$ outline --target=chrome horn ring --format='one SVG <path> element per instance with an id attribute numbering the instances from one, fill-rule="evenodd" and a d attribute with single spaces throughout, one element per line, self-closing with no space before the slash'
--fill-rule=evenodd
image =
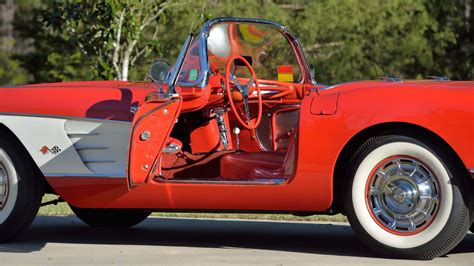
<path id="1" fill-rule="evenodd" d="M 6 203 L 8 195 L 9 189 L 9 180 L 8 173 L 5 168 L 3 164 L 0 161 L 0 210 L 2 210 Z"/>
<path id="2" fill-rule="evenodd" d="M 247 123 L 250 123 L 250 116 L 249 97 L 249 93 L 251 86 L 254 82 L 253 77 L 245 84 L 241 84 L 238 80 L 235 75 L 235 68 L 232 74 L 231 73 L 230 79 L 234 84 L 235 86 L 242 96 L 244 105 L 244 109 L 247 120 Z"/>
<path id="3" fill-rule="evenodd" d="M 384 160 L 377 165 L 371 173 L 367 184 L 366 195 L 367 206 L 372 216 L 381 227 L 390 232 L 397 234 L 408 235 L 415 234 L 425 229 L 433 220 L 439 208 L 440 198 L 440 192 L 437 178 L 427 165 L 409 156 L 394 156 Z"/>

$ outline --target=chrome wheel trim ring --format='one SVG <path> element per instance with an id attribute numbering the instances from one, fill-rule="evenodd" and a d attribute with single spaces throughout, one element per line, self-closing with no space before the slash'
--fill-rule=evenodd
<path id="1" fill-rule="evenodd" d="M 6 204 L 8 198 L 9 186 L 9 177 L 5 167 L 1 161 L 0 162 L 0 212 Z"/>
<path id="2" fill-rule="evenodd" d="M 355 218 L 365 232 L 376 241 L 389 247 L 403 249 L 420 247 L 436 238 L 442 231 L 446 230 L 446 226 L 450 217 L 454 199 L 453 192 L 453 187 L 451 177 L 447 169 L 439 158 L 429 149 L 418 144 L 405 141 L 397 141 L 380 145 L 365 156 L 360 163 L 356 170 L 351 190 L 352 206 L 354 210 Z M 366 192 L 368 181 L 372 173 L 384 158 L 387 158 L 398 155 L 407 155 L 426 164 L 439 181 L 440 201 L 437 213 L 428 226 L 421 230 L 417 233 L 405 235 L 387 230 L 384 226 L 380 226 L 371 214 L 370 208 L 368 208 L 367 201 Z"/>
<path id="3" fill-rule="evenodd" d="M 388 231 L 395 234 L 406 235 L 416 234 L 423 230 L 432 222 L 436 215 L 440 205 L 440 198 L 441 196 L 437 177 L 433 173 L 426 164 L 410 156 L 404 155 L 396 155 L 381 161 L 370 175 L 367 184 L 366 195 L 367 205 L 371 215 L 379 226 Z"/>
<path id="4" fill-rule="evenodd" d="M 3 170 L 4 176 L 8 177 L 7 181 L 6 192 L 2 194 L 6 196 L 2 201 L 2 206 L 0 209 L 0 224 L 3 224 L 9 217 L 13 211 L 17 201 L 18 197 L 18 178 L 16 170 L 12 161 L 10 157 L 6 152 L 6 151 L 0 148 L 0 165 Z"/>

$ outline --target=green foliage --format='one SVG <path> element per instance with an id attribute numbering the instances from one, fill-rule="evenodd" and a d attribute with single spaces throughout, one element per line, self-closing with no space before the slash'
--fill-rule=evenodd
<path id="1" fill-rule="evenodd" d="M 291 20 L 291 16 L 286 12 L 287 11 L 274 1 L 257 0 L 243 0 L 239 1 L 229 0 L 224 0 L 220 1 L 207 1 L 206 10 L 209 18 L 214 17 L 228 16 L 237 17 L 245 17 L 258 18 L 272 20 L 278 22 L 282 24 L 287 24 Z"/>
<path id="2" fill-rule="evenodd" d="M 15 19 L 16 43 L 24 45 L 24 49 L 0 53 L 0 84 L 16 84 L 27 81 L 39 82 L 100 79 L 119 79 L 144 80 L 150 63 L 160 58 L 173 63 L 187 34 L 200 28 L 207 19 L 222 16 L 253 17 L 273 20 L 285 25 L 300 37 L 310 62 L 315 66 L 317 80 L 322 83 L 332 83 L 358 79 L 370 79 L 382 76 L 395 76 L 407 78 L 423 78 L 429 75 L 445 75 L 455 79 L 474 79 L 474 50 L 472 28 L 473 12 L 472 1 L 466 0 L 447 1 L 443 0 L 374 0 L 370 1 L 356 0 L 199 0 L 100 0 L 94 1 L 56 0 L 44 0 L 26 1 L 16 1 L 17 6 Z M 129 72 L 124 72 L 124 66 L 129 67 Z"/>
<path id="3" fill-rule="evenodd" d="M 11 59 L 10 53 L 0 52 L 0 85 L 14 85 L 23 84 L 27 82 L 28 76 L 25 70 L 20 67 L 20 62 L 17 60 Z"/>
<path id="4" fill-rule="evenodd" d="M 432 69 L 414 69 L 413 71 L 439 75 L 445 75 L 454 79 L 474 79 L 474 34 L 473 30 L 474 20 L 474 7 L 471 0 L 455 0 L 451 1 L 437 0 L 426 1 L 426 6 L 430 16 L 437 22 L 437 27 L 432 28 L 425 36 L 430 44 L 438 44 L 436 48 L 433 52 L 433 65 Z M 442 42 L 448 38 L 449 42 Z"/>
<path id="5" fill-rule="evenodd" d="M 36 7 L 32 9 L 27 6 L 18 9 L 22 16 L 15 16 L 15 20 L 14 25 L 20 37 L 31 42 L 32 50 L 15 56 L 22 62 L 22 66 L 32 75 L 32 82 L 39 82 L 66 81 L 80 79 L 89 79 L 94 76 L 86 70 L 90 65 L 92 60 L 84 55 L 73 41 L 67 32 L 55 32 L 43 24 L 43 16 L 45 15 L 42 11 L 45 6 Z"/>
<path id="6" fill-rule="evenodd" d="M 35 82 L 62 80 L 87 79 L 128 79 L 130 68 L 136 65 L 138 69 L 143 70 L 143 65 L 148 65 L 151 61 L 140 61 L 146 58 L 154 58 L 161 53 L 163 47 L 159 32 L 164 33 L 160 26 L 163 14 L 169 8 L 177 8 L 189 1 L 174 2 L 170 1 L 139 0 L 121 1 L 112 0 L 84 1 L 80 2 L 72 0 L 66 1 L 45 1 L 43 5 L 29 11 L 31 16 L 17 18 L 15 25 L 23 38 L 32 39 L 34 51 L 20 57 L 27 69 L 33 73 Z M 144 79 L 143 72 L 131 71 L 132 79 Z"/>
<path id="7" fill-rule="evenodd" d="M 439 34 L 437 42 L 431 44 L 425 36 L 427 32 L 437 27 L 437 22 L 430 16 L 422 0 L 405 1 L 401 0 L 386 1 L 382 0 L 365 1 L 351 0 L 344 1 L 330 0 L 312 2 L 300 15 L 301 19 L 298 25 L 293 24 L 291 28 L 296 30 L 302 38 L 302 42 L 306 45 L 306 49 L 310 62 L 315 65 L 319 82 L 330 83 L 347 80 L 374 78 L 385 76 L 394 76 L 412 78 L 420 73 L 413 71 L 416 67 L 430 70 L 433 66 L 433 51 L 442 49 L 448 41 L 454 41 L 450 33 Z"/>

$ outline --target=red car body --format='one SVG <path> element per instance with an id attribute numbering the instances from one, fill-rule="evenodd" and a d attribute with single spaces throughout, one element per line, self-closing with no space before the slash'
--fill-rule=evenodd
<path id="1" fill-rule="evenodd" d="M 135 189 L 128 188 L 126 179 L 113 179 L 102 177 L 46 176 L 47 181 L 59 195 L 69 203 L 78 207 L 101 208 L 197 209 L 299 211 L 325 212 L 330 208 L 333 200 L 336 166 L 344 148 L 359 135 L 372 130 L 381 130 L 392 127 L 418 127 L 437 135 L 450 146 L 464 163 L 466 170 L 474 168 L 474 104 L 473 82 L 445 81 L 409 81 L 397 82 L 375 81 L 359 81 L 340 85 L 333 89 L 316 89 L 305 96 L 301 103 L 300 134 L 295 174 L 291 181 L 283 185 L 266 187 L 260 185 L 176 184 L 159 183 L 152 181 Z M 147 95 L 155 89 L 148 83 L 110 82 L 75 82 L 24 86 L 20 88 L 0 89 L 1 112 L 22 115 L 62 116 L 126 121 L 131 122 L 133 117 L 129 110 L 133 103 L 142 103 Z M 319 87 L 308 85 L 308 89 Z"/>
<path id="2" fill-rule="evenodd" d="M 212 146 L 219 145 L 219 128 L 211 122 L 194 128 L 188 138 L 171 137 L 174 123 L 182 117 L 225 102 L 220 80 L 224 77 L 216 71 L 202 87 L 177 85 L 175 94 L 168 97 L 157 95 L 157 91 L 168 86 L 153 82 L 138 83 L 117 81 L 68 82 L 31 85 L 0 89 L 0 130 L 16 137 L 41 171 L 47 183 L 57 195 L 76 208 L 107 209 L 135 209 L 191 211 L 239 211 L 312 214 L 317 213 L 337 213 L 342 211 L 346 190 L 346 173 L 352 157 L 365 141 L 384 132 L 407 132 L 416 139 L 418 133 L 436 141 L 462 165 L 462 171 L 469 177 L 474 178 L 474 81 L 419 80 L 403 80 L 385 79 L 374 81 L 355 81 L 329 87 L 313 82 L 307 63 L 297 41 L 284 29 L 300 65 L 303 77 L 299 83 L 281 81 L 261 80 L 274 94 L 263 97 L 264 110 L 271 118 L 272 134 L 269 138 L 272 148 L 265 148 L 253 131 L 242 129 L 240 136 L 240 147 L 247 152 L 262 152 L 268 161 L 278 157 L 275 133 L 280 126 L 276 121 L 279 114 L 299 110 L 298 119 L 293 131 L 293 154 L 287 155 L 282 169 L 270 173 L 283 181 L 276 183 L 254 182 L 246 177 L 241 180 L 224 180 L 209 182 L 195 182 L 200 176 L 193 176 L 193 180 L 175 182 L 176 179 L 159 179 L 163 165 L 163 149 L 172 141 L 189 142 L 191 153 L 200 155 L 212 152 Z M 121 143 L 123 155 L 127 154 L 125 171 L 116 174 L 106 166 L 117 162 L 98 159 L 100 143 L 109 139 Z M 77 153 L 89 170 L 100 169 L 94 174 L 78 174 L 86 171 L 69 162 L 77 158 L 57 159 L 66 150 Z M 238 125 L 235 114 L 228 112 L 224 118 L 228 129 Z M 92 139 L 85 144 L 97 146 L 77 147 L 78 135 Z M 237 139 L 227 131 L 230 142 L 227 150 L 235 150 Z M 72 144 L 67 147 L 60 143 L 61 136 L 50 137 L 61 133 Z M 59 126 L 42 122 L 36 119 L 62 120 Z M 54 145 L 63 150 L 57 155 L 48 153 Z M 130 135 L 116 133 L 119 129 L 130 128 Z M 279 104 L 285 107 L 275 112 L 268 111 Z M 239 172 L 225 166 L 230 175 Z M 106 137 L 95 141 L 92 136 Z M 42 161 L 45 156 L 52 157 L 46 162 Z M 260 162 L 250 159 L 248 164 Z M 82 132 L 82 126 L 91 130 Z M 146 130 L 152 137 L 143 135 Z M 202 170 L 203 180 L 207 170 Z M 138 107 L 136 114 L 130 111 Z M 54 133 L 58 128 L 63 131 Z M 107 125 L 102 131 L 101 125 Z"/>

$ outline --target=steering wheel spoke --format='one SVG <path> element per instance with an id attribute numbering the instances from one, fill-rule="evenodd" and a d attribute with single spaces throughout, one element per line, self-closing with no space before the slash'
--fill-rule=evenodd
<path id="1" fill-rule="evenodd" d="M 230 82 L 231 80 L 234 84 L 239 85 L 240 85 L 240 84 L 235 75 L 235 73 L 232 73 L 229 78 L 230 78 Z"/>
<path id="2" fill-rule="evenodd" d="M 248 129 L 253 129 L 257 128 L 260 123 L 262 115 L 262 100 L 261 93 L 256 75 L 251 65 L 243 57 L 239 56 L 231 57 L 227 64 L 226 71 L 225 81 L 227 94 L 230 106 L 236 117 L 239 123 L 244 127 Z M 249 81 L 244 84 L 240 83 L 238 79 L 235 74 L 236 67 L 233 64 L 234 60 L 239 60 L 243 62 L 251 74 Z M 253 84 L 257 92 L 258 106 L 257 118 L 253 124 L 252 122 L 249 102 L 250 90 Z M 241 94 L 244 107 L 245 117 L 245 122 L 237 111 L 232 94 L 231 90 L 235 87 L 240 94 Z M 234 86 L 231 86 L 232 83 Z"/>
<path id="3" fill-rule="evenodd" d="M 250 86 L 254 84 L 254 80 L 253 77 L 251 78 L 250 79 L 245 85 L 246 86 L 249 88 L 250 88 Z"/>
<path id="4" fill-rule="evenodd" d="M 250 110 L 249 106 L 248 97 L 243 97 L 244 107 L 245 112 L 247 120 L 247 124 L 250 124 L 251 119 L 250 116 Z"/>

